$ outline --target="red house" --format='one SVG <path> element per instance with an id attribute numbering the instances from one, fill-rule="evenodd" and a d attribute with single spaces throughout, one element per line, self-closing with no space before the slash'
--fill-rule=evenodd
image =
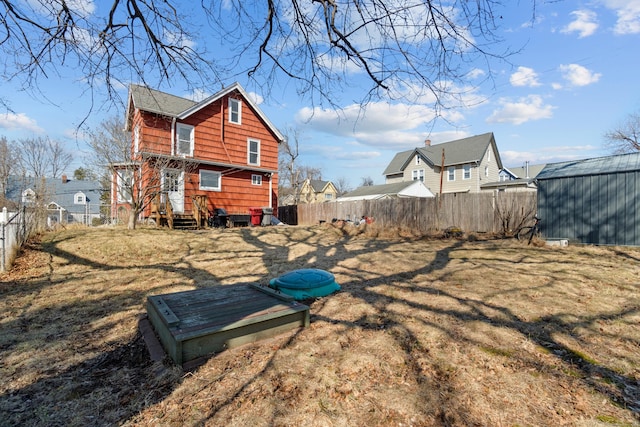
<path id="1" fill-rule="evenodd" d="M 250 208 L 265 207 L 277 208 L 278 168 L 278 149 L 283 137 L 237 82 L 200 102 L 194 101 L 137 85 L 130 86 L 126 116 L 126 130 L 131 131 L 131 161 L 114 166 L 114 181 L 112 189 L 113 216 L 129 213 L 137 214 L 136 221 L 149 218 L 168 219 L 168 224 L 173 227 L 172 218 L 194 218 L 200 227 L 206 220 L 206 216 L 223 207 L 229 214 L 250 214 Z"/>

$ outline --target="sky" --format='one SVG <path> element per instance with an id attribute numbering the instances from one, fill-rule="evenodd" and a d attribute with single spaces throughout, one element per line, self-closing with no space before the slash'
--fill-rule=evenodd
<path id="1" fill-rule="evenodd" d="M 279 130 L 298 129 L 300 145 L 299 164 L 320 169 L 324 180 L 345 180 L 351 189 L 360 186 L 364 178 L 371 178 L 375 184 L 384 184 L 383 171 L 396 153 L 423 145 L 428 138 L 432 145 L 493 131 L 503 165 L 513 167 L 604 156 L 612 153 L 605 143 L 604 133 L 619 128 L 628 115 L 640 110 L 640 0 L 537 1 L 534 15 L 531 0 L 507 1 L 500 10 L 498 36 L 502 38 L 504 46 L 516 52 L 506 60 L 468 64 L 465 83 L 474 102 L 466 106 L 455 106 L 443 112 L 442 117 L 434 119 L 433 108 L 429 103 L 383 100 L 369 102 L 364 112 L 354 100 L 362 98 L 357 82 L 365 77 L 360 71 L 352 74 L 354 93 L 341 98 L 338 110 L 313 104 L 286 84 L 266 98 L 253 86 L 248 90 L 266 116 Z M 81 84 L 82 78 L 75 69 L 63 69 L 40 80 L 38 91 L 24 91 L 14 82 L 1 81 L 0 97 L 9 100 L 11 111 L 0 110 L 0 135 L 10 140 L 44 136 L 61 141 L 75 159 L 66 172 L 71 177 L 75 168 L 87 166 L 88 150 L 76 128 L 83 121 L 94 126 L 113 114 L 124 114 L 116 108 L 91 112 L 90 97 Z M 164 91 L 187 98 L 197 96 L 179 87 L 160 87 Z M 126 87 L 122 87 L 121 97 L 126 100 Z M 239 75 L 238 82 L 244 86 L 246 82 Z"/>

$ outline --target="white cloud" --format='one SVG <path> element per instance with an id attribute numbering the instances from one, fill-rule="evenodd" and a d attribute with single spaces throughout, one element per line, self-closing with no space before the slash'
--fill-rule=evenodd
<path id="1" fill-rule="evenodd" d="M 510 123 L 515 125 L 519 125 L 529 121 L 551 118 L 554 107 L 544 103 L 542 97 L 535 95 L 530 95 L 524 98 L 520 98 L 517 102 L 512 102 L 506 98 L 499 99 L 500 108 L 493 111 L 492 115 L 487 120 L 488 123 Z"/>
<path id="2" fill-rule="evenodd" d="M 484 70 L 477 68 L 476 68 L 467 73 L 467 77 L 470 79 L 475 79 L 479 77 L 483 76 L 486 74 Z"/>
<path id="3" fill-rule="evenodd" d="M 583 146 L 572 146 L 546 147 L 541 151 L 525 151 L 501 150 L 500 155 L 503 162 L 508 167 L 514 167 L 523 166 L 528 161 L 532 165 L 550 163 L 588 158 L 589 154 L 597 155 L 600 147 L 589 145 Z"/>
<path id="4" fill-rule="evenodd" d="M 254 92 L 250 92 L 246 94 L 248 95 L 248 96 L 251 100 L 253 102 L 257 105 L 259 105 L 263 103 L 264 101 L 264 97 Z"/>
<path id="5" fill-rule="evenodd" d="M 339 111 L 331 109 L 307 108 L 300 109 L 296 115 L 296 122 L 310 130 L 341 137 L 355 138 L 360 145 L 394 149 L 404 149 L 423 144 L 427 133 L 416 131 L 417 128 L 430 122 L 435 118 L 435 112 L 432 108 L 425 106 L 379 102 L 368 104 L 365 110 L 358 103 L 346 107 Z"/>
<path id="6" fill-rule="evenodd" d="M 520 66 L 517 71 L 513 73 L 510 77 L 510 83 L 514 86 L 524 86 L 531 87 L 540 86 L 538 79 L 538 74 L 531 68 Z"/>
<path id="7" fill-rule="evenodd" d="M 576 18 L 560 31 L 568 34 L 572 33 L 578 33 L 579 38 L 587 37 L 595 33 L 598 27 L 596 14 L 592 11 L 586 10 L 577 10 L 570 13 Z"/>
<path id="8" fill-rule="evenodd" d="M 588 69 L 580 65 L 576 64 L 562 64 L 559 68 L 563 76 L 563 78 L 573 86 L 586 86 L 596 82 L 600 79 L 601 75 L 600 73 L 594 73 Z"/>
<path id="9" fill-rule="evenodd" d="M 634 34 L 640 33 L 640 0 L 603 0 L 604 5 L 615 12 L 617 16 L 617 21 L 614 27 L 614 33 L 619 35 Z"/>
<path id="10" fill-rule="evenodd" d="M 22 113 L 14 114 L 16 113 L 5 113 L 0 115 L 0 127 L 9 130 L 24 130 L 37 133 L 42 133 L 43 129 L 37 125 L 37 122 L 33 119 L 28 117 L 26 114 Z"/>

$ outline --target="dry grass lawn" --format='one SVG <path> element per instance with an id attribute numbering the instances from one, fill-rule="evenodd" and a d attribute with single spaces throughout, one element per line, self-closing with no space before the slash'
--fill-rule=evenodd
<path id="1" fill-rule="evenodd" d="M 640 426 L 640 248 L 528 246 L 514 240 L 494 240 L 482 238 L 442 239 L 371 229 L 357 233 L 326 226 L 250 228 L 186 232 L 147 228 L 130 231 L 120 228 L 69 229 L 47 234 L 24 250 L 12 271 L 0 277 L 0 425 L 44 426 L 438 426 Z M 212 356 L 205 364 L 187 373 L 167 361 L 152 362 L 137 327 L 148 295 L 252 281 L 268 284 L 269 279 L 303 266 L 332 271 L 343 290 L 310 302 L 311 326 Z"/>

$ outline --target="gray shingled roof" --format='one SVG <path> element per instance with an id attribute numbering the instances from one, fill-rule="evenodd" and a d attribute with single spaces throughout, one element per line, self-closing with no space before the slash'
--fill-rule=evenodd
<path id="1" fill-rule="evenodd" d="M 536 179 L 540 180 L 573 176 L 584 176 L 604 174 L 610 173 L 635 171 L 640 170 L 640 152 L 634 153 L 588 159 L 547 164 L 545 168 L 537 175 Z"/>
<path id="2" fill-rule="evenodd" d="M 536 165 L 529 165 L 529 178 L 535 178 L 544 168 L 547 164 L 540 164 Z M 526 169 L 523 165 L 523 167 L 509 167 L 508 170 L 513 173 L 516 177 L 521 178 L 526 178 Z"/>
<path id="3" fill-rule="evenodd" d="M 145 87 L 132 84 L 130 88 L 130 94 L 135 107 L 148 112 L 174 117 L 198 103 L 194 101 Z"/>
<path id="4" fill-rule="evenodd" d="M 401 152 L 396 154 L 383 173 L 383 175 L 390 175 L 402 173 L 409 161 L 413 158 L 416 153 L 420 153 L 423 158 L 432 165 L 440 166 L 442 163 L 442 150 L 445 149 L 445 159 L 444 163 L 445 167 L 469 163 L 481 160 L 493 138 L 493 132 L 482 134 L 457 140 L 425 147 L 419 147 L 414 149 Z"/>
<path id="5" fill-rule="evenodd" d="M 309 183 L 314 192 L 321 192 L 324 190 L 325 186 L 329 184 L 329 181 L 315 180 L 310 180 Z"/>

